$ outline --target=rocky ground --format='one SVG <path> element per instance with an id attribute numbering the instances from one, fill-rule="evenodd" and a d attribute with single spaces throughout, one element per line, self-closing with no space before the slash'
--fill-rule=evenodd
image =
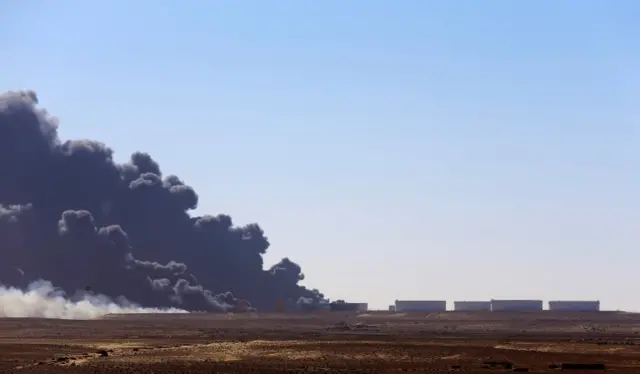
<path id="1" fill-rule="evenodd" d="M 454 371 L 488 373 L 512 371 L 546 373 L 559 371 L 594 372 L 605 369 L 619 373 L 640 373 L 640 315 L 620 313 L 554 313 L 550 312 L 510 313 L 468 313 L 396 314 L 377 312 L 360 314 L 327 312 L 314 314 L 254 314 L 216 315 L 212 314 L 108 316 L 100 320 L 84 321 L 34 319 L 0 319 L 0 372 L 45 373 L 239 373 L 392 373 L 400 372 L 441 373 Z"/>

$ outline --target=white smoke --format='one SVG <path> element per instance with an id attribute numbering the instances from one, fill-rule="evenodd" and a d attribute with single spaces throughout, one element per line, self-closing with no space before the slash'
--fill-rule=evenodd
<path id="1" fill-rule="evenodd" d="M 26 291 L 11 287 L 0 287 L 0 317 L 20 317 L 43 318 L 74 319 L 94 319 L 109 314 L 152 313 L 188 313 L 184 310 L 172 308 L 166 309 L 144 308 L 124 300 L 117 303 L 103 295 L 83 294 L 77 298 L 71 299 L 67 298 L 64 292 L 55 288 L 51 282 L 40 280 L 30 284 Z"/>

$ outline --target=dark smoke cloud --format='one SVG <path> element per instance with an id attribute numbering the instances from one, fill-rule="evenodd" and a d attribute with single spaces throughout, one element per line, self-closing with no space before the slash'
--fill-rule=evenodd
<path id="1" fill-rule="evenodd" d="M 263 257 L 270 243 L 258 224 L 234 226 L 231 217 L 226 215 L 192 217 L 188 212 L 198 206 L 198 194 L 175 175 L 164 176 L 157 162 L 148 154 L 136 151 L 125 164 L 114 163 L 112 150 L 101 142 L 89 140 L 60 140 L 57 135 L 58 121 L 38 106 L 38 97 L 31 91 L 0 93 L 0 283 L 25 288 L 32 280 L 45 279 L 69 293 L 84 289 L 114 298 L 123 297 L 146 306 L 173 306 L 194 310 L 223 310 L 235 304 L 239 296 L 260 309 L 273 309 L 277 300 L 316 302 L 323 298 L 321 292 L 298 285 L 304 278 L 300 266 L 286 258 L 264 271 Z"/>

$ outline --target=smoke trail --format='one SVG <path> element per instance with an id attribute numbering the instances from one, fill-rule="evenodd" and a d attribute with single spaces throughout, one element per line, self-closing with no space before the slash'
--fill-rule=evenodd
<path id="1" fill-rule="evenodd" d="M 25 317 L 71 319 L 95 319 L 111 313 L 121 314 L 136 313 L 186 313 L 186 311 L 173 308 L 165 309 L 140 307 L 125 300 L 116 303 L 104 295 L 98 295 L 82 293 L 75 298 L 67 298 L 64 292 L 55 288 L 50 282 L 40 280 L 30 284 L 26 291 L 11 287 L 0 287 L 0 317 Z"/>

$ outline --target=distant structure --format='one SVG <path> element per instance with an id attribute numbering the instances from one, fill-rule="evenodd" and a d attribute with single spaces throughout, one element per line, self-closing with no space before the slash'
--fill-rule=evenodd
<path id="1" fill-rule="evenodd" d="M 395 305 L 389 305 L 389 312 L 395 312 L 396 310 L 396 309 Z"/>
<path id="2" fill-rule="evenodd" d="M 600 311 L 600 301 L 549 301 L 549 311 L 562 311 L 585 312 L 596 312 Z"/>
<path id="3" fill-rule="evenodd" d="M 446 312 L 446 300 L 426 300 L 422 301 L 416 300 L 395 300 L 395 312 Z"/>
<path id="4" fill-rule="evenodd" d="M 543 300 L 496 300 L 492 299 L 490 303 L 491 305 L 491 311 L 543 311 Z"/>
<path id="5" fill-rule="evenodd" d="M 454 311 L 491 311 L 491 301 L 454 301 Z"/>
<path id="6" fill-rule="evenodd" d="M 315 301 L 311 301 L 300 298 L 297 302 L 293 303 L 292 300 L 289 300 L 287 307 L 288 310 L 294 310 L 305 313 L 310 312 L 315 312 L 320 311 L 329 310 L 329 304 L 326 300 Z"/>
<path id="7" fill-rule="evenodd" d="M 359 311 L 362 307 L 361 303 L 353 303 L 345 302 L 341 300 L 338 300 L 338 301 L 330 303 L 329 307 L 330 311 L 335 312 L 339 312 L 350 311 L 354 312 Z"/>
<path id="8" fill-rule="evenodd" d="M 368 311 L 368 303 L 357 303 L 358 305 L 358 311 L 363 312 Z"/>

